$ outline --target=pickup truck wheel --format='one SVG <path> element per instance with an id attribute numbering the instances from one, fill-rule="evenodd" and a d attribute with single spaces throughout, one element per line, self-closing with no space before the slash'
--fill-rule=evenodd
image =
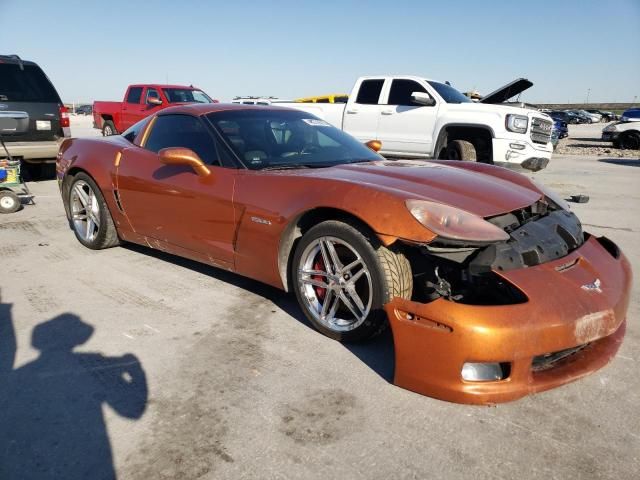
<path id="1" fill-rule="evenodd" d="M 20 198 L 13 191 L 9 190 L 2 190 L 0 193 L 0 213 L 13 213 L 19 210 L 21 206 Z"/>
<path id="2" fill-rule="evenodd" d="M 474 145 L 470 142 L 463 140 L 453 140 L 447 144 L 446 151 L 446 158 L 451 160 L 472 161 L 476 161 L 476 153 Z"/>
<path id="3" fill-rule="evenodd" d="M 105 136 L 110 136 L 115 135 L 118 133 L 113 122 L 108 120 L 104 123 L 102 131 L 104 137 Z"/>
<path id="4" fill-rule="evenodd" d="M 620 148 L 625 149 L 632 149 L 630 150 L 640 149 L 640 132 L 624 132 L 619 137 L 618 141 Z"/>
<path id="5" fill-rule="evenodd" d="M 68 204 L 68 210 L 71 215 L 71 224 L 78 241 L 88 248 L 98 250 L 120 245 L 120 241 L 107 205 L 100 190 L 91 177 L 82 172 L 73 177 L 67 200 Z"/>
<path id="6" fill-rule="evenodd" d="M 379 334 L 386 328 L 387 322 L 383 306 L 394 297 L 410 298 L 413 286 L 413 281 L 410 264 L 405 256 L 381 245 L 375 236 L 354 225 L 339 221 L 325 221 L 310 229 L 302 238 L 297 246 L 291 266 L 291 277 L 298 302 L 305 315 L 317 330 L 329 337 L 344 342 L 364 340 Z"/>

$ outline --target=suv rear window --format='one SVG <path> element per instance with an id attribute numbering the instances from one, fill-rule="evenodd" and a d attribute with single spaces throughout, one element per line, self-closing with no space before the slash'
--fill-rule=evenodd
<path id="1" fill-rule="evenodd" d="M 0 101 L 25 102 L 54 103 L 61 103 L 60 98 L 53 86 L 44 73 L 37 65 L 23 65 L 24 70 L 21 70 L 19 64 L 9 63 L 0 63 Z"/>

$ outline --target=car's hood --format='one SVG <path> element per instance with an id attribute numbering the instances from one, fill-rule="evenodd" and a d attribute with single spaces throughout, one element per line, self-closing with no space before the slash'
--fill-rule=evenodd
<path id="1" fill-rule="evenodd" d="M 498 215 L 529 206 L 541 198 L 542 194 L 528 178 L 503 168 L 469 162 L 450 162 L 411 160 L 399 160 L 343 165 L 319 169 L 297 170 L 295 174 L 318 178 L 344 181 L 368 188 L 384 190 L 397 196 L 407 199 L 423 199 L 453 206 L 484 217 Z"/>
<path id="2" fill-rule="evenodd" d="M 533 83 L 527 79 L 523 78 L 519 78 L 503 86 L 483 97 L 480 101 L 480 103 L 491 104 L 496 104 L 503 103 L 533 86 Z"/>

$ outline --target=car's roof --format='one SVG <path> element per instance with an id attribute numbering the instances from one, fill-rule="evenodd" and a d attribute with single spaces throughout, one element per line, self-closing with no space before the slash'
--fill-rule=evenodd
<path id="1" fill-rule="evenodd" d="M 254 110 L 264 111 L 265 110 L 277 110 L 282 111 L 293 110 L 289 108 L 272 105 L 258 105 L 231 103 L 200 103 L 198 104 L 190 104 L 178 105 L 164 109 L 158 113 L 158 115 L 173 114 L 180 113 L 194 115 L 198 116 L 223 111 Z"/>
<path id="2" fill-rule="evenodd" d="M 27 60 L 21 59 L 20 57 L 13 55 L 0 55 L 0 63 L 4 63 L 17 64 L 21 63 L 25 65 L 37 65 L 35 62 Z"/>
<path id="3" fill-rule="evenodd" d="M 164 88 L 177 89 L 200 90 L 192 85 L 186 86 L 188 85 L 165 84 L 142 83 L 132 84 L 128 87 L 145 87 L 158 88 L 162 89 Z"/>

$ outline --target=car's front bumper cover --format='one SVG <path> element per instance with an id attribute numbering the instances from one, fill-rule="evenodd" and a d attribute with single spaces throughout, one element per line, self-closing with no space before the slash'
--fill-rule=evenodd
<path id="1" fill-rule="evenodd" d="M 441 298 L 429 303 L 419 303 L 397 298 L 385 305 L 394 337 L 395 355 L 394 383 L 401 387 L 440 399 L 461 403 L 488 404 L 513 400 L 535 392 L 546 390 L 580 378 L 602 367 L 614 356 L 622 342 L 632 279 L 630 263 L 609 240 L 590 237 L 583 245 L 563 258 L 531 267 L 496 273 L 528 295 L 528 302 L 511 305 L 481 306 L 457 303 Z M 494 362 L 510 365 L 506 379 L 494 381 L 464 381 L 460 374 L 465 362 L 484 363 Z M 544 370 L 532 368 L 533 361 L 539 357 L 584 345 L 582 349 L 553 363 Z"/>

